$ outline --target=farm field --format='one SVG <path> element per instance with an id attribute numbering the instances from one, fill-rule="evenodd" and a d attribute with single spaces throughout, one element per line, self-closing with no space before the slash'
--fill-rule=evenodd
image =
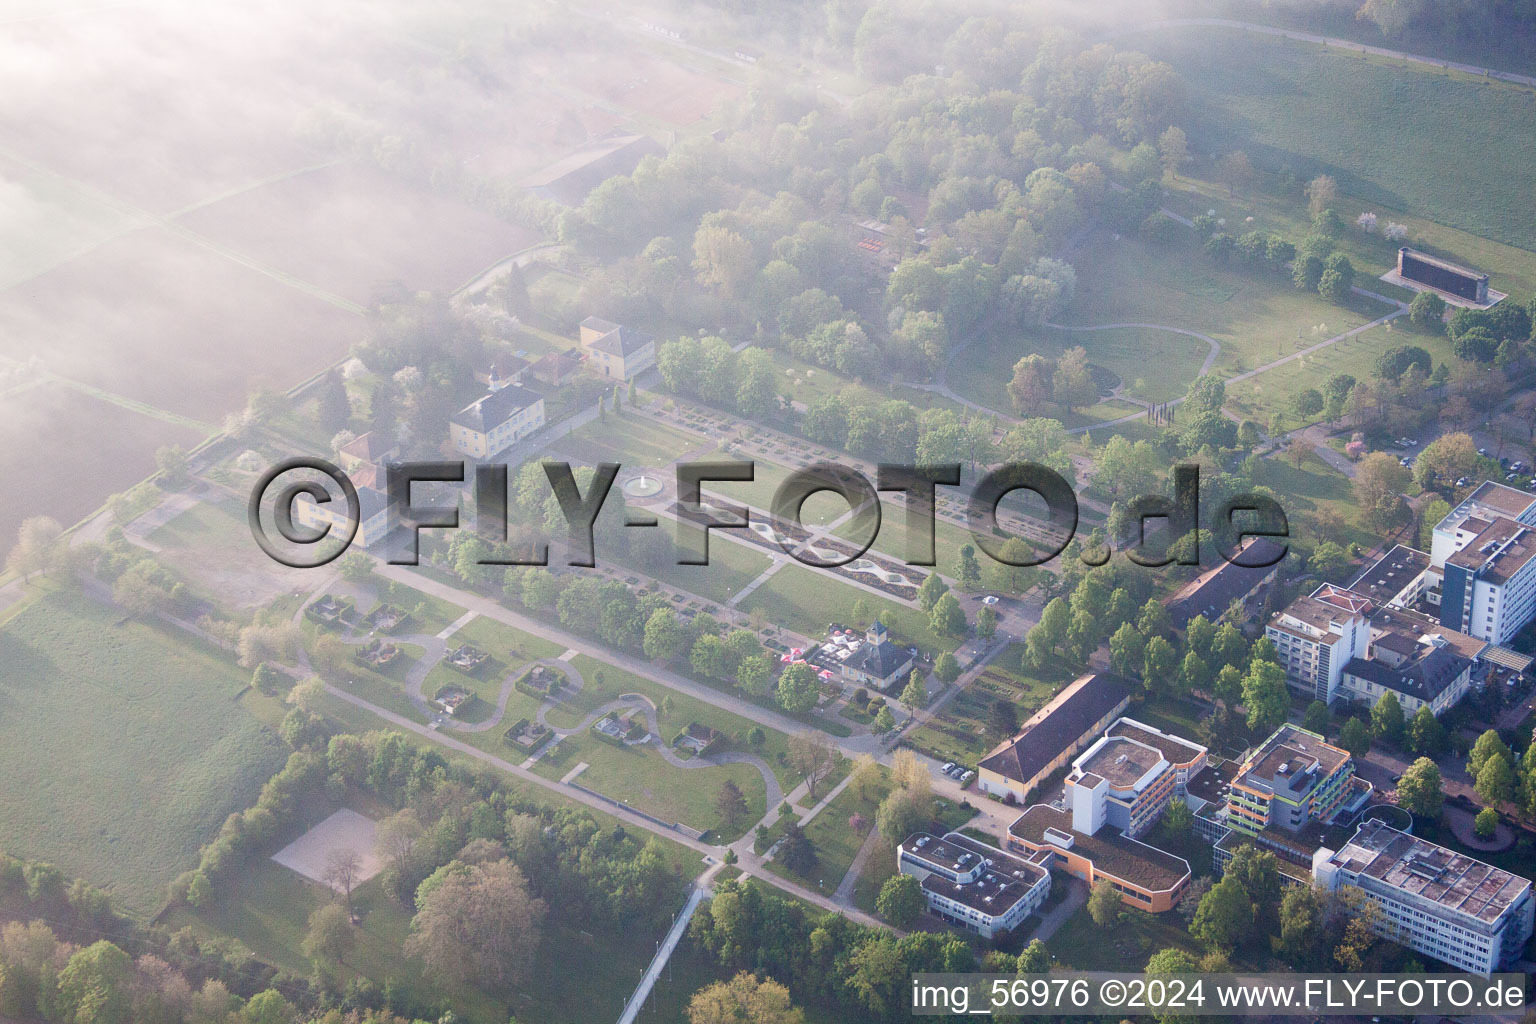
<path id="1" fill-rule="evenodd" d="M 1314 45 L 1290 43 L 1230 29 L 1155 29 L 1126 39 L 1153 57 L 1170 62 L 1188 84 L 1197 114 L 1186 127 L 1192 151 L 1217 153 L 1242 148 L 1263 168 L 1290 165 L 1303 180 L 1317 173 L 1333 174 L 1343 192 L 1392 209 L 1408 210 L 1473 233 L 1527 249 L 1536 249 L 1536 226 L 1526 214 L 1536 178 L 1536 111 L 1529 89 L 1407 68 Z M 1433 132 L 1404 130 L 1408 125 L 1434 125 Z"/>
<path id="2" fill-rule="evenodd" d="M 143 225 L 147 221 L 94 196 L 83 194 L 64 178 L 0 154 L 0 193 L 6 200 L 0 207 L 0 289 L 8 288 L 126 230 Z"/>
<path id="3" fill-rule="evenodd" d="M 215 834 L 228 813 L 253 804 L 264 781 L 281 766 L 288 750 L 275 735 L 241 712 L 233 700 L 249 681 L 249 674 L 163 633 L 73 593 L 55 592 L 40 596 L 0 630 L 0 777 L 27 783 L 0 788 L 0 845 L 14 856 L 47 860 L 114 893 L 132 913 L 148 917 L 160 905 L 167 882 L 196 863 L 198 849 Z"/>
<path id="4" fill-rule="evenodd" d="M 352 314 L 212 252 L 162 227 L 127 233 L 62 266 L 36 277 L 23 288 L 0 293 L 0 354 L 22 362 L 39 355 L 52 372 L 206 424 L 219 424 L 228 413 L 243 407 L 250 392 L 261 385 L 284 390 L 341 357 L 361 332 L 361 321 Z"/>
<path id="5" fill-rule="evenodd" d="M 22 520 L 30 515 L 49 515 L 68 527 L 96 509 L 112 494 L 129 488 L 155 470 L 154 452 L 159 446 L 177 444 L 188 447 L 203 440 L 202 430 L 161 420 L 84 393 L 61 382 L 47 381 L 7 393 L 0 405 L 0 472 L 6 482 L 6 500 L 0 508 L 0 542 L 10 545 Z M 46 449 L 35 442 L 48 437 L 50 444 Z"/>
<path id="6" fill-rule="evenodd" d="M 556 72 L 565 80 L 577 84 L 581 90 L 610 104 L 624 107 L 642 118 L 678 127 L 687 126 L 707 117 L 718 107 L 744 94 L 741 87 L 712 76 L 701 74 L 634 49 L 626 53 L 579 53 L 566 55 Z"/>
<path id="7" fill-rule="evenodd" d="M 461 201 L 410 186 L 371 168 L 337 163 L 236 194 L 183 215 L 177 222 L 239 252 L 263 261 L 306 282 L 364 305 L 383 282 L 400 281 L 409 289 L 449 292 L 464 284 L 490 264 L 539 240 L 533 231 L 506 223 Z"/>

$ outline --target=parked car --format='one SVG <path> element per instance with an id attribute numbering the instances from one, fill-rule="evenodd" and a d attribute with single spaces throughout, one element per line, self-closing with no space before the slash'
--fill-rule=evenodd
<path id="1" fill-rule="evenodd" d="M 1487 457 L 1489 453 L 1486 448 L 1480 448 L 1476 450 L 1480 456 Z"/>
<path id="2" fill-rule="evenodd" d="M 959 779 L 962 785 L 968 784 L 974 777 L 975 772 L 971 770 L 966 770 Z"/>
<path id="3" fill-rule="evenodd" d="M 999 598 L 994 595 L 988 595 L 983 597 L 981 603 L 991 606 L 999 603 Z"/>
<path id="4" fill-rule="evenodd" d="M 947 775 L 951 773 L 955 766 L 954 762 L 946 762 L 941 768 L 942 772 Z"/>
<path id="5" fill-rule="evenodd" d="M 1470 482 L 1469 478 L 1465 477 L 1461 477 L 1456 481 L 1455 486 L 1459 488 L 1469 486 Z"/>

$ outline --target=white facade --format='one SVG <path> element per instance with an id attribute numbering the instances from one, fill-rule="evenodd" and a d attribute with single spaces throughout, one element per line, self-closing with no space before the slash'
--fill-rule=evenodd
<path id="1" fill-rule="evenodd" d="M 1364 613 L 1367 602 L 1349 595 L 1353 600 L 1341 598 L 1339 605 L 1315 596 L 1299 599 L 1275 617 L 1266 627 L 1266 636 L 1275 644 L 1281 665 L 1291 686 L 1330 704 L 1337 698 L 1344 666 L 1353 658 L 1365 656 L 1370 636 L 1370 625 Z M 1335 589 L 1335 594 L 1348 594 Z"/>
<path id="2" fill-rule="evenodd" d="M 1342 886 L 1357 886 L 1380 911 L 1376 932 L 1402 945 L 1463 970 L 1485 976 L 1508 967 L 1521 957 L 1533 926 L 1532 884 L 1528 880 L 1392 828 L 1376 820 L 1362 824 L 1350 842 L 1337 852 L 1322 847 L 1313 855 L 1313 879 L 1332 891 Z"/>
<path id="3" fill-rule="evenodd" d="M 1050 891 L 1050 872 L 993 846 L 983 844 L 954 831 L 941 838 L 924 833 L 914 834 L 897 848 L 897 871 L 919 878 L 929 912 L 989 939 L 1012 931 L 1043 904 Z"/>

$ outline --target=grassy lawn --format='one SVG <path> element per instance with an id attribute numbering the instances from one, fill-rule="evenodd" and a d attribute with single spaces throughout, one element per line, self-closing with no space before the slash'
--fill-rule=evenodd
<path id="1" fill-rule="evenodd" d="M 714 830 L 728 841 L 733 841 L 766 813 L 765 786 L 761 775 L 754 766 L 734 763 L 686 769 L 670 765 L 653 744 L 619 748 L 585 732 L 566 737 L 534 765 L 534 770 L 546 778 L 559 780 L 583 762 L 589 766 L 573 781 L 669 823 L 678 822 L 700 830 Z M 751 812 L 733 825 L 727 823 L 714 805 L 719 789 L 727 779 L 734 781 L 745 797 Z"/>
<path id="2" fill-rule="evenodd" d="M 660 566 L 637 571 L 651 576 L 664 584 L 704 598 L 722 606 L 772 564 L 772 559 L 754 546 L 735 542 L 716 532 L 710 536 L 708 565 L 679 565 L 674 557 Z M 673 524 L 663 520 L 662 530 L 673 530 Z M 686 550 L 699 551 L 702 545 L 694 545 Z M 698 531 L 689 528 L 689 534 L 696 535 Z M 685 539 L 684 544 L 691 544 L 691 540 Z"/>
<path id="3" fill-rule="evenodd" d="M 1292 522 L 1291 543 L 1306 550 L 1314 546 L 1317 538 L 1296 527 L 1298 516 L 1323 511 L 1332 512 L 1342 519 L 1344 541 L 1358 543 L 1368 550 L 1381 540 L 1380 533 L 1363 522 L 1353 494 L 1351 481 L 1338 470 L 1324 462 L 1314 451 L 1307 450 L 1298 464 L 1289 453 L 1265 459 L 1265 484 L 1274 490 Z"/>
<path id="4" fill-rule="evenodd" d="M 818 855 L 817 865 L 808 879 L 795 875 L 776 861 L 767 862 L 766 869 L 800 883 L 817 882 L 823 891 L 830 893 L 835 891 L 849 869 L 863 843 L 874 828 L 880 803 L 890 791 L 887 773 L 883 767 L 879 773 L 879 782 L 868 787 L 866 793 L 860 794 L 851 784 L 804 828 Z M 856 813 L 862 815 L 866 823 L 863 831 L 855 834 L 848 822 Z"/>
<path id="5" fill-rule="evenodd" d="M 1058 959 L 1060 967 L 1082 970 L 1139 970 L 1153 954 L 1164 948 L 1173 947 L 1183 949 L 1198 959 L 1204 952 L 1184 928 L 1183 919 L 1174 913 L 1152 914 L 1122 906 L 1119 921 L 1107 930 L 1094 923 L 1085 906 L 1070 918 L 1046 945 Z"/>
<path id="6" fill-rule="evenodd" d="M 1313 293 L 1298 291 L 1281 275 L 1219 267 L 1195 250 L 1192 232 L 1171 248 L 1156 248 L 1128 236 L 1118 240 L 1100 231 L 1085 245 L 1075 263 L 1078 269 L 1077 296 L 1061 320 L 1078 327 L 1121 322 L 1141 322 L 1195 330 L 1215 338 L 1223 346 L 1212 371 L 1226 377 L 1260 366 L 1362 324 L 1388 311 L 1381 303 L 1354 295 L 1349 305 L 1334 304 Z M 1326 333 L 1312 334 L 1319 324 L 1327 324 Z M 1080 339 L 1104 332 L 1071 335 Z"/>
<path id="7" fill-rule="evenodd" d="M 424 980 L 419 963 L 405 956 L 401 947 L 409 933 L 410 911 L 386 896 L 375 879 L 358 888 L 353 897 L 364 916 L 345 977 L 366 976 L 382 987 L 388 979 L 403 987 L 409 998 L 425 1003 L 448 998 L 460 1018 L 477 1024 L 503 1024 L 510 1017 L 576 1024 L 590 1020 L 595 1006 L 618 1008 L 640 978 L 654 951 L 655 933 L 639 927 L 595 934 L 562 924 L 559 912 L 549 914 L 534 976 L 510 998 L 492 996 L 471 987 L 446 989 Z M 205 910 L 178 909 L 168 922 L 172 928 L 190 927 L 199 934 L 230 936 L 240 940 L 262 959 L 303 976 L 312 970 L 299 951 L 310 913 L 331 897 L 325 890 L 268 859 L 257 860 Z M 581 957 L 582 984 L 570 984 L 569 956 Z"/>
<path id="8" fill-rule="evenodd" d="M 570 662 L 583 676 L 586 685 L 565 706 L 553 709 L 546 715 L 548 723 L 561 728 L 572 728 L 594 708 L 627 693 L 642 693 L 658 706 L 658 724 L 664 741 L 669 742 L 691 722 L 697 721 L 732 737 L 733 748 L 756 754 L 771 766 L 786 793 L 801 781 L 787 766 L 784 760 L 788 737 L 782 732 L 763 726 L 765 740 L 761 746 L 752 747 L 745 738 L 757 724 L 749 719 L 668 688 L 616 666 L 579 654 Z M 660 707 L 664 701 L 670 702 L 670 711 Z"/>
<path id="9" fill-rule="evenodd" d="M 975 345 L 949 369 L 948 381 L 957 393 L 987 407 L 1009 413 L 1015 412 L 1006 389 L 1015 363 L 1025 355 L 1039 354 L 1055 360 L 1069 347 L 1083 346 L 1090 362 L 1113 371 L 1122 381 L 1127 395 L 1157 403 L 1181 396 L 1198 373 L 1209 347 L 1198 339 L 1167 331 L 1138 328 L 1117 328 L 1100 331 L 1074 332 L 1044 329 L 1033 336 L 1016 335 L 992 340 L 986 345 Z M 1093 407 L 1121 415 L 1135 410 L 1133 406 L 1117 403 Z M 1097 419 L 1114 418 L 1098 414 Z"/>
<path id="10" fill-rule="evenodd" d="M 15 856 L 47 860 L 116 894 L 130 912 L 147 917 L 161 904 L 165 883 L 196 863 L 198 849 L 212 837 L 228 814 L 253 803 L 264 781 L 281 766 L 288 750 L 275 735 L 242 712 L 233 700 L 248 683 L 250 674 L 160 628 L 122 619 L 121 614 L 75 594 L 56 592 L 37 598 L 0 629 L 0 777 L 16 783 L 0 787 L 0 846 Z"/>
<path id="11" fill-rule="evenodd" d="M 376 581 L 380 585 L 379 600 L 410 612 L 410 616 L 390 631 L 396 635 L 418 634 L 425 635 L 434 635 L 446 628 L 465 614 L 465 609 L 400 583 L 381 579 Z M 373 609 L 363 609 L 364 613 Z"/>
<path id="12" fill-rule="evenodd" d="M 1214 28 L 1140 32 L 1124 42 L 1174 66 L 1189 87 L 1195 115 L 1185 126 L 1193 152 L 1220 153 L 1243 148 L 1261 167 L 1291 166 L 1302 179 L 1324 172 L 1335 176 L 1342 191 L 1389 208 L 1410 210 L 1453 227 L 1527 249 L 1536 249 L 1536 226 L 1527 215 L 1536 157 L 1536 113 L 1529 90 L 1301 43 Z M 1433 124 L 1429 134 L 1409 127 Z"/>
<path id="13" fill-rule="evenodd" d="M 750 610 L 761 608 L 769 621 L 813 637 L 823 636 L 831 622 L 849 622 L 855 602 L 862 600 L 874 615 L 888 615 L 887 622 L 898 641 L 917 645 L 930 652 L 954 650 L 956 641 L 938 636 L 932 631 L 927 617 L 920 610 L 895 603 L 869 592 L 842 583 L 828 574 L 796 564 L 784 567 L 741 603 Z"/>
<path id="14" fill-rule="evenodd" d="M 558 441 L 557 447 L 559 451 L 589 464 L 616 462 L 627 468 L 659 468 L 712 443 L 695 436 L 637 415 L 596 420 Z"/>
<path id="15" fill-rule="evenodd" d="M 1299 358 L 1280 366 L 1227 386 L 1227 409 L 1264 425 L 1273 413 L 1283 414 L 1287 430 L 1320 421 L 1321 415 L 1304 421 L 1295 414 L 1291 403 L 1295 395 L 1308 388 L 1320 388 L 1329 377 L 1337 373 L 1349 374 L 1362 381 L 1374 380 L 1374 363 L 1380 354 L 1395 346 L 1412 345 L 1423 347 L 1431 353 L 1436 364 L 1458 365 L 1445 334 L 1433 335 L 1410 328 L 1406 318 L 1400 318 L 1338 342 L 1311 356 Z M 1337 333 L 1330 322 L 1325 330 L 1309 334 L 1313 344 Z"/>

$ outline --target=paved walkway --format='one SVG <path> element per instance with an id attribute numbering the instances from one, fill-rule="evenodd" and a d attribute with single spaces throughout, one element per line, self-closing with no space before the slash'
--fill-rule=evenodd
<path id="1" fill-rule="evenodd" d="M 617 1024 L 634 1024 L 662 971 L 681 940 L 698 906 L 708 896 L 708 889 L 696 882 L 691 886 L 687 902 L 659 946 L 656 954 L 626 1005 Z"/>

